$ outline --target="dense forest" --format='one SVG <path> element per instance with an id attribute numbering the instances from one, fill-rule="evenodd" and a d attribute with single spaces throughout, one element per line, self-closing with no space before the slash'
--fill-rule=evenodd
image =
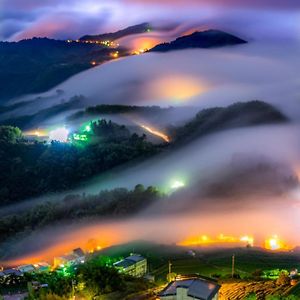
<path id="1" fill-rule="evenodd" d="M 102 220 L 107 217 L 111 218 L 118 217 L 126 217 L 134 214 L 165 196 L 159 193 L 157 189 L 153 187 L 144 188 L 144 186 L 139 184 L 134 189 L 130 191 L 124 188 L 120 188 L 109 191 L 102 191 L 96 195 L 69 195 L 55 202 L 49 202 L 36 206 L 30 210 L 16 215 L 11 215 L 0 218 L 0 228 L 1 244 L 7 239 L 21 233 L 31 234 L 30 232 L 44 227 L 48 225 L 54 225 L 64 220 L 78 223 L 80 221 L 88 218 L 94 220 Z M 5 254 L 0 251 L 0 257 Z"/>
<path id="2" fill-rule="evenodd" d="M 126 127 L 104 120 L 91 123 L 91 132 L 86 133 L 87 141 L 75 141 L 68 143 L 61 143 L 53 140 L 50 144 L 34 141 L 34 142 L 23 139 L 21 131 L 17 128 L 9 126 L 0 126 L 0 206 L 44 193 L 58 191 L 70 188 L 76 183 L 89 177 L 139 157 L 144 157 L 156 153 L 157 148 L 146 140 L 146 135 L 140 136 L 136 134 L 131 134 Z"/>
<path id="3" fill-rule="evenodd" d="M 70 120 L 74 120 L 81 117 L 85 117 L 99 115 L 104 114 L 121 114 L 134 113 L 139 115 L 140 116 L 155 114 L 162 114 L 169 111 L 174 110 L 179 110 L 179 108 L 170 107 L 164 108 L 163 108 L 159 106 L 137 106 L 121 105 L 117 105 L 101 104 L 99 105 L 87 107 L 84 111 L 80 111 L 74 114 L 69 117 Z"/>
<path id="4" fill-rule="evenodd" d="M 85 141 L 79 141 L 71 138 L 71 143 L 62 143 L 53 141 L 49 144 L 45 143 L 28 141 L 22 137 L 20 130 L 10 126 L 0 126 L 0 149 L 0 181 L 3 183 L 0 188 L 0 206 L 9 203 L 45 193 L 64 190 L 83 180 L 119 165 L 137 158 L 147 157 L 158 152 L 162 149 L 161 145 L 154 145 L 148 142 L 145 135 L 139 136 L 130 132 L 128 128 L 103 119 L 103 120 L 91 123 L 91 132 L 85 134 Z M 253 101 L 244 103 L 236 103 L 226 107 L 219 107 L 201 110 L 191 121 L 180 127 L 170 127 L 165 129 L 171 139 L 171 144 L 176 146 L 198 137 L 225 129 L 274 123 L 286 122 L 287 118 L 279 111 L 269 104 L 259 101 Z M 137 111 L 160 110 L 156 107 L 143 108 L 120 106 L 106 106 L 93 107 L 93 110 L 110 112 Z"/>

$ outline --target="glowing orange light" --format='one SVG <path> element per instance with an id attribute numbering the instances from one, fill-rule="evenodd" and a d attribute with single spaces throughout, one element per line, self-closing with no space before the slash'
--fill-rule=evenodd
<path id="1" fill-rule="evenodd" d="M 47 136 L 47 134 L 45 130 L 39 129 L 35 129 L 37 130 L 32 130 L 24 132 L 24 135 L 27 136 L 35 136 L 39 137 L 43 136 Z"/>
<path id="2" fill-rule="evenodd" d="M 246 235 L 247 236 L 238 237 L 227 235 L 225 235 L 221 233 L 217 237 L 213 238 L 208 237 L 207 235 L 193 236 L 189 237 L 186 239 L 178 243 L 178 245 L 183 246 L 192 246 L 211 245 L 232 244 L 238 244 L 246 242 L 248 244 L 252 246 L 253 246 L 254 242 L 254 238 L 250 236 Z"/>
<path id="3" fill-rule="evenodd" d="M 173 75 L 157 79 L 149 83 L 148 89 L 150 96 L 156 99 L 166 100 L 171 101 L 185 101 L 206 91 L 207 87 L 196 79 L 192 77 L 183 75 Z"/>
<path id="4" fill-rule="evenodd" d="M 246 242 L 248 245 L 253 246 L 254 244 L 254 238 L 250 236 L 246 235 L 247 236 L 242 236 L 240 239 L 241 242 Z"/>
<path id="5" fill-rule="evenodd" d="M 151 49 L 152 48 L 156 45 L 160 43 L 160 41 L 158 38 L 154 37 L 141 37 L 139 38 L 135 38 L 133 44 L 133 49 L 140 52 L 140 53 L 145 52 L 145 50 Z"/>
<path id="6" fill-rule="evenodd" d="M 93 65 L 96 65 L 96 61 L 92 61 L 91 64 L 91 65 L 95 66 Z"/>
<path id="7" fill-rule="evenodd" d="M 112 56 L 110 57 L 117 58 L 119 57 L 119 52 L 117 51 L 114 52 L 110 54 Z"/>
<path id="8" fill-rule="evenodd" d="M 159 131 L 149 127 L 150 126 L 141 125 L 141 127 L 152 134 L 161 138 L 165 141 L 169 143 L 170 142 L 170 138 L 165 134 Z"/>
<path id="9" fill-rule="evenodd" d="M 276 250 L 291 250 L 292 248 L 292 247 L 288 245 L 277 236 L 279 235 L 274 235 L 269 238 L 265 240 L 265 247 L 266 249 L 275 251 Z"/>

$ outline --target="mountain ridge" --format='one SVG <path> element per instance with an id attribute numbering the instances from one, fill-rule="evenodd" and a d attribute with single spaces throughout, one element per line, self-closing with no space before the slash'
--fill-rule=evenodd
<path id="1" fill-rule="evenodd" d="M 192 48 L 211 48 L 243 44 L 247 43 L 247 41 L 226 32 L 220 30 L 210 29 L 211 30 L 200 31 L 196 31 L 189 35 L 185 35 L 178 38 L 168 43 L 162 43 L 157 45 L 148 51 L 150 52 L 166 52 L 176 50 L 180 50 Z"/>

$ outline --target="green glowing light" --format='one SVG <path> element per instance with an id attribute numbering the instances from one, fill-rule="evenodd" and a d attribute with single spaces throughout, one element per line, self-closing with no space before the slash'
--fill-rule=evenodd
<path id="1" fill-rule="evenodd" d="M 90 125 L 86 125 L 85 127 L 85 131 L 88 132 L 92 131 L 91 130 L 91 126 Z"/>
<path id="2" fill-rule="evenodd" d="M 73 139 L 77 141 L 87 141 L 87 135 L 83 134 L 73 133 Z"/>

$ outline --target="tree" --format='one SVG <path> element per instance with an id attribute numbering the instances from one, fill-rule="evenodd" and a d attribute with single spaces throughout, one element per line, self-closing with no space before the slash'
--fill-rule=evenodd
<path id="1" fill-rule="evenodd" d="M 137 184 L 134 189 L 134 192 L 139 193 L 143 193 L 145 191 L 145 187 L 141 184 Z"/>
<path id="2" fill-rule="evenodd" d="M 290 279 L 288 275 L 284 272 L 281 272 L 277 280 L 276 279 L 276 284 L 279 285 L 289 285 L 290 283 Z"/>
<path id="3" fill-rule="evenodd" d="M 19 139 L 22 137 L 22 133 L 20 129 L 18 127 L 8 126 L 0 126 L 0 142 L 11 143 L 16 143 L 18 139 Z"/>
<path id="4" fill-rule="evenodd" d="M 246 296 L 244 300 L 256 300 L 257 298 L 256 293 L 254 292 L 249 293 L 247 296 Z"/>
<path id="5" fill-rule="evenodd" d="M 266 300 L 296 300 L 299 298 L 293 295 L 286 296 L 274 295 L 268 295 L 267 297 L 266 295 Z"/>
<path id="6" fill-rule="evenodd" d="M 28 282 L 27 285 L 28 295 L 28 299 L 31 300 L 35 299 L 35 293 L 31 282 Z"/>
<path id="7" fill-rule="evenodd" d="M 263 271 L 260 269 L 256 269 L 252 274 L 252 276 L 256 279 L 260 278 L 263 274 Z"/>
<path id="8" fill-rule="evenodd" d="M 124 281 L 123 283 L 123 278 L 119 272 L 115 269 L 110 267 L 103 266 L 101 261 L 93 259 L 80 266 L 77 271 L 77 277 L 80 283 L 82 283 L 89 294 L 93 294 L 93 298 L 100 295 L 114 291 L 121 290 L 123 287 Z"/>

